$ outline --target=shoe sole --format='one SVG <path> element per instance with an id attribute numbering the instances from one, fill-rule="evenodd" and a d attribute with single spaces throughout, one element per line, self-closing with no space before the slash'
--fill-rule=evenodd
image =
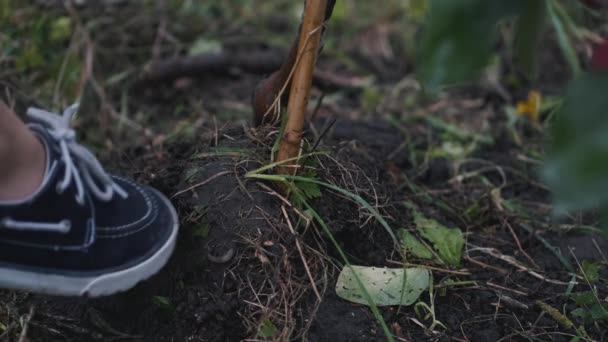
<path id="1" fill-rule="evenodd" d="M 110 273 L 88 277 L 75 277 L 31 272 L 0 267 L 0 288 L 10 288 L 50 295 L 92 297 L 106 296 L 127 290 L 157 273 L 168 261 L 175 247 L 179 225 L 179 220 L 175 209 L 166 197 L 154 190 L 158 194 L 158 198 L 168 206 L 174 223 L 170 237 L 156 253 L 144 261 L 130 268 Z"/>

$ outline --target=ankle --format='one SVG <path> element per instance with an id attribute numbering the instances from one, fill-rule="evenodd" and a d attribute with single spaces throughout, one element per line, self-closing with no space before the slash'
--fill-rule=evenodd
<path id="1" fill-rule="evenodd" d="M 7 139 L 0 138 L 0 170 L 0 200 L 17 200 L 25 198 L 35 192 L 43 181 L 46 170 L 46 148 L 42 142 L 28 129 L 24 133 L 15 135 L 14 137 Z"/>

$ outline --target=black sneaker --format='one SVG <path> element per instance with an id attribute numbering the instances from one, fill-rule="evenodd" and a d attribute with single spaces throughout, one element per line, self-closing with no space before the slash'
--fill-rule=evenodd
<path id="1" fill-rule="evenodd" d="M 71 118 L 78 108 L 74 105 L 66 110 L 62 116 L 37 109 L 29 109 L 28 114 L 34 122 L 30 127 L 45 145 L 47 152 L 47 168 L 43 183 L 37 191 L 27 199 L 11 202 L 0 202 L 0 287 L 20 289 L 47 294 L 91 297 L 111 294 L 128 289 L 159 271 L 168 260 L 174 248 L 178 229 L 178 218 L 175 210 L 167 198 L 155 190 L 135 183 L 127 178 L 107 175 L 92 153 L 75 142 L 75 133 L 69 126 Z"/>

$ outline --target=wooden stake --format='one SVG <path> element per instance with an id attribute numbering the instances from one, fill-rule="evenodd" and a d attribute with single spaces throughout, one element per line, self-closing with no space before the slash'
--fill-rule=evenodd
<path id="1" fill-rule="evenodd" d="M 277 161 L 281 161 L 299 156 L 308 102 L 312 83 L 313 75 L 321 37 L 322 27 L 326 12 L 327 0 L 306 0 L 298 48 L 299 61 L 295 67 L 287 110 L 288 115 L 284 133 L 277 156 Z M 297 162 L 289 165 L 283 165 L 279 171 L 284 174 L 293 174 L 297 169 Z"/>

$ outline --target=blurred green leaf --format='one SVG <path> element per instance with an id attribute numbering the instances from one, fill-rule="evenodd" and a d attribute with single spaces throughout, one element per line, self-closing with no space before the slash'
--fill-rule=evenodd
<path id="1" fill-rule="evenodd" d="M 402 244 L 403 248 L 406 253 L 410 253 L 419 258 L 424 259 L 431 259 L 435 258 L 431 250 L 425 245 L 421 242 L 412 234 L 404 229 L 400 229 L 399 234 Z"/>
<path id="2" fill-rule="evenodd" d="M 418 63 L 418 77 L 431 92 L 444 84 L 462 82 L 478 76 L 489 61 L 492 55 L 492 50 L 497 38 L 497 25 L 502 19 L 516 15 L 526 10 L 529 0 L 512 0 L 508 1 L 500 0 L 430 0 L 427 25 L 419 48 Z"/>
<path id="3" fill-rule="evenodd" d="M 158 307 L 164 310 L 168 310 L 172 308 L 172 306 L 169 298 L 168 297 L 160 296 L 153 296 L 152 298 L 152 302 Z"/>
<path id="4" fill-rule="evenodd" d="M 193 55 L 208 54 L 214 54 L 221 53 L 223 49 L 222 43 L 217 40 L 208 39 L 204 38 L 199 38 L 201 39 L 196 40 L 190 48 L 188 53 L 192 56 Z"/>
<path id="5" fill-rule="evenodd" d="M 270 339 L 275 336 L 278 332 L 278 328 L 276 326 L 271 320 L 267 319 L 266 319 L 262 321 L 258 330 L 258 335 L 263 338 L 266 339 Z"/>
<path id="6" fill-rule="evenodd" d="M 581 71 L 579 59 L 574 46 L 568 35 L 567 28 L 573 25 L 564 9 L 559 4 L 557 1 L 547 1 L 547 11 L 552 24 L 557 36 L 558 43 L 563 54 L 571 69 L 573 76 L 578 77 Z"/>
<path id="7" fill-rule="evenodd" d="M 199 237 L 205 239 L 208 237 L 209 233 L 209 226 L 207 222 L 202 222 L 197 226 L 193 229 L 192 234 L 193 237 Z"/>
<path id="8" fill-rule="evenodd" d="M 425 15 L 428 9 L 428 5 L 429 1 L 427 0 L 410 0 L 407 6 L 408 14 L 409 17 L 416 19 L 422 19 Z"/>
<path id="9" fill-rule="evenodd" d="M 516 31 L 514 41 L 514 53 L 517 61 L 523 70 L 532 81 L 536 81 L 538 74 L 538 55 L 540 42 L 547 27 L 547 7 L 546 0 L 529 0 L 526 11 L 525 10 L 517 20 Z"/>
<path id="10" fill-rule="evenodd" d="M 592 291 L 587 291 L 585 292 L 577 293 L 572 295 L 572 299 L 574 300 L 576 305 L 579 306 L 591 305 L 591 304 L 595 303 L 596 300 L 594 295 Z"/>
<path id="11" fill-rule="evenodd" d="M 566 93 L 563 104 L 556 114 L 556 120 L 551 127 L 552 137 L 552 142 L 549 155 L 544 166 L 543 175 L 546 182 L 554 192 L 556 212 L 561 213 L 573 210 L 579 210 L 600 207 L 604 209 L 608 209 L 608 134 L 608 97 L 605 92 L 608 87 L 608 72 L 597 72 L 593 74 L 584 74 L 570 84 Z"/>
<path id="12" fill-rule="evenodd" d="M 590 312 L 591 316 L 594 321 L 604 321 L 608 320 L 608 304 L 604 304 L 600 305 L 599 303 L 596 303 L 590 307 Z"/>
<path id="13" fill-rule="evenodd" d="M 582 271 L 587 279 L 591 284 L 597 283 L 600 279 L 600 270 L 602 269 L 603 265 L 599 263 L 597 263 L 591 262 L 587 260 L 583 260 L 581 265 Z"/>
<path id="14" fill-rule="evenodd" d="M 464 237 L 460 229 L 456 228 L 452 229 L 445 227 L 435 220 L 427 218 L 418 212 L 414 212 L 414 220 L 418 230 L 422 236 L 433 244 L 434 248 L 438 253 L 440 258 L 444 261 L 455 266 L 459 266 L 461 261 L 462 253 L 462 249 L 464 245 Z"/>
<path id="15" fill-rule="evenodd" d="M 72 30 L 72 23 L 70 17 L 63 16 L 53 20 L 51 24 L 51 28 L 49 38 L 53 42 L 59 42 L 67 40 L 71 36 Z"/>
<path id="16" fill-rule="evenodd" d="M 16 60 L 16 66 L 19 71 L 23 71 L 29 68 L 37 67 L 43 65 L 44 65 L 45 61 L 42 54 L 37 45 L 29 45 L 21 51 L 19 55 Z"/>
<path id="17" fill-rule="evenodd" d="M 295 186 L 302 191 L 306 198 L 309 199 L 313 199 L 321 197 L 322 195 L 319 185 L 314 183 L 300 182 L 295 182 Z"/>
<path id="18" fill-rule="evenodd" d="M 12 14 L 13 10 L 11 5 L 11 1 L 6 0 L 2 0 L 1 2 L 0 0 L 0 21 L 3 21 L 9 18 Z"/>

